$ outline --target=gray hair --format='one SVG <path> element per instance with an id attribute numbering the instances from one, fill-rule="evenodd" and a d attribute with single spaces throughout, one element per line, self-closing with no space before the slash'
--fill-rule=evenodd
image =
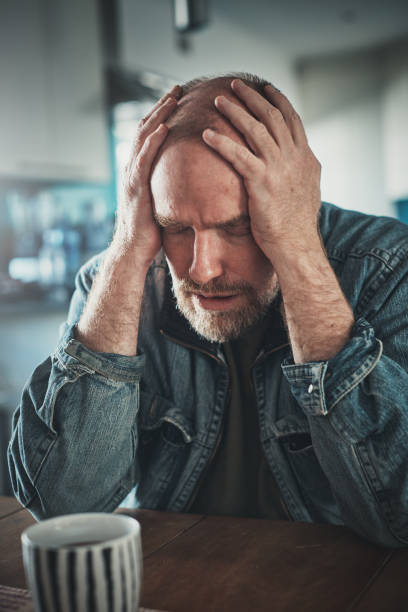
<path id="1" fill-rule="evenodd" d="M 182 85 L 183 93 L 185 94 L 204 84 L 220 81 L 231 81 L 235 79 L 239 79 L 256 89 L 259 93 L 263 94 L 263 90 L 265 86 L 271 83 L 263 78 L 251 73 L 243 72 L 234 72 L 222 73 L 217 75 L 207 76 L 202 76 L 189 80 Z"/>

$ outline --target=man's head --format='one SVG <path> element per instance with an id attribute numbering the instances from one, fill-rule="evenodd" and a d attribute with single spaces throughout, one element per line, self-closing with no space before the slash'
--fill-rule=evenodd
<path id="1" fill-rule="evenodd" d="M 277 280 L 272 265 L 252 238 L 248 208 L 248 197 L 243 180 L 233 167 L 203 142 L 202 133 L 205 128 L 210 127 L 243 144 L 244 140 L 214 106 L 214 100 L 217 95 L 225 95 L 238 104 L 243 105 L 234 95 L 230 86 L 231 81 L 238 76 L 262 93 L 266 81 L 246 75 L 228 75 L 228 76 L 189 82 L 183 88 L 183 95 L 178 108 L 168 121 L 169 133 L 156 161 L 151 178 L 151 186 L 156 219 L 162 227 L 163 245 L 169 266 L 178 307 L 196 331 L 211 341 L 222 342 L 235 338 L 264 314 L 277 294 Z"/>
<path id="2" fill-rule="evenodd" d="M 240 106 L 244 106 L 242 102 L 235 96 L 231 88 L 231 83 L 235 78 L 239 78 L 264 96 L 264 88 L 269 82 L 249 73 L 231 73 L 231 74 L 212 78 L 208 77 L 202 77 L 189 81 L 182 85 L 183 92 L 176 111 L 170 117 L 166 123 L 170 131 L 163 148 L 166 148 L 181 140 L 194 140 L 202 143 L 202 132 L 209 127 L 219 131 L 231 129 L 231 125 L 217 110 L 214 104 L 214 100 L 217 95 L 224 95 Z"/>

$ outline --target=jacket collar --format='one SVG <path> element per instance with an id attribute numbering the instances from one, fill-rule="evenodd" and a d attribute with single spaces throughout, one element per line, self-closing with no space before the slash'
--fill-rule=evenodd
<path id="1" fill-rule="evenodd" d="M 219 345 L 209 341 L 200 336 L 190 325 L 182 313 L 178 310 L 176 299 L 172 291 L 172 283 L 169 271 L 166 276 L 165 287 L 165 291 L 162 309 L 160 315 L 160 329 L 161 333 L 180 344 L 209 354 L 218 360 Z"/>

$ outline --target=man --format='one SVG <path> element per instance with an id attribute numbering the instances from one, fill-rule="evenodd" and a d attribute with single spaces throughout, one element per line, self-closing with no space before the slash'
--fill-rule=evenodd
<path id="1" fill-rule="evenodd" d="M 234 514 L 346 524 L 373 541 L 395 547 L 408 543 L 408 446 L 404 443 L 408 430 L 407 317 L 408 233 L 404 224 L 347 211 L 320 202 L 320 166 L 310 149 L 299 117 L 283 94 L 257 77 L 228 75 L 214 79 L 200 79 L 172 89 L 140 124 L 125 179 L 124 196 L 119 205 L 115 235 L 107 251 L 87 264 L 79 273 L 66 330 L 55 353 L 35 371 L 15 415 L 9 453 L 10 469 L 15 493 L 36 517 L 86 510 L 111 511 L 126 498 L 125 504 L 168 510 Z"/>

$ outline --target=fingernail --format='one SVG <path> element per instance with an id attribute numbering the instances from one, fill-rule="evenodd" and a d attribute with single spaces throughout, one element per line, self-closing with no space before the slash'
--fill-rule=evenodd
<path id="1" fill-rule="evenodd" d="M 272 91 L 273 92 L 283 93 L 280 91 L 282 90 L 280 90 L 276 87 L 271 84 L 269 84 L 265 86 L 265 89 L 268 89 Z"/>
<path id="2" fill-rule="evenodd" d="M 210 128 L 206 128 L 202 133 L 203 137 L 209 137 L 211 138 L 215 133 L 215 131 Z"/>

